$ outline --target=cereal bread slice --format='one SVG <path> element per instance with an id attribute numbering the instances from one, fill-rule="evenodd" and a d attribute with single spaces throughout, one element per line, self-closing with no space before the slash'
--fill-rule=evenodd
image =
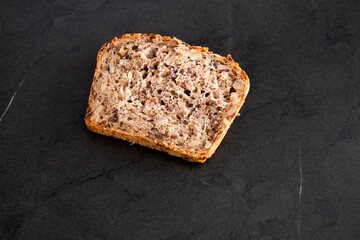
<path id="1" fill-rule="evenodd" d="M 105 43 L 100 50 L 97 57 L 97 63 L 89 97 L 85 120 L 87 128 L 91 131 L 101 134 L 125 140 L 165 152 L 171 155 L 177 156 L 193 162 L 203 162 L 212 155 L 224 137 L 231 124 L 242 106 L 249 90 L 249 80 L 246 74 L 230 56 L 223 57 L 210 51 L 206 48 L 197 46 L 191 46 L 178 39 L 152 34 L 127 34 L 120 37 L 116 37 L 109 43 Z"/>

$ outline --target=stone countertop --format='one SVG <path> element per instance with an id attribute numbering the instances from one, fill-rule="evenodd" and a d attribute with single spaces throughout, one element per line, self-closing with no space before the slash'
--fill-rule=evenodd
<path id="1" fill-rule="evenodd" d="M 81 1 L 14 1 L 4 0 L 0 9 L 0 75 L 0 239 L 264 239 L 360 239 L 360 7 L 357 1 Z M 213 51 L 222 55 L 231 54 L 250 77 L 251 88 L 245 104 L 216 153 L 204 164 L 193 164 L 158 151 L 88 132 L 83 121 L 95 66 L 97 52 L 103 43 L 123 34 L 132 32 L 155 33 L 177 37 L 192 45 L 207 46 Z"/>

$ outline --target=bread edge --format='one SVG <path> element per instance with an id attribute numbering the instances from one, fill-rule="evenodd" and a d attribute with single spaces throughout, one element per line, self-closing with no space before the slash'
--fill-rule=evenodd
<path id="1" fill-rule="evenodd" d="M 232 123 L 238 114 L 250 89 L 250 81 L 247 75 L 233 59 L 230 54 L 226 57 L 223 57 L 230 63 L 232 67 L 239 71 L 240 71 L 241 77 L 244 82 L 244 89 L 241 95 L 241 99 L 234 114 L 227 119 L 227 121 L 222 128 L 218 130 L 218 134 L 215 140 L 207 152 L 198 154 L 182 150 L 176 147 L 168 146 L 163 143 L 138 134 L 133 134 L 117 129 L 103 127 L 96 123 L 92 123 L 86 114 L 85 123 L 88 130 L 100 134 L 113 137 L 124 140 L 164 152 L 174 156 L 180 157 L 188 161 L 193 162 L 203 163 L 212 156 L 212 155 L 218 147 L 225 136 Z M 121 39 L 130 38 L 144 38 L 148 37 L 161 39 L 165 41 L 176 41 L 180 44 L 184 44 L 193 49 L 203 52 L 214 53 L 209 51 L 207 47 L 196 46 L 192 46 L 176 38 L 172 38 L 168 36 L 163 36 L 156 34 L 149 34 L 133 33 L 131 34 L 125 34 L 120 37 L 114 37 L 111 42 L 111 43 Z M 106 41 L 100 49 L 97 55 L 97 62 L 91 88 L 91 92 L 94 82 L 100 71 L 101 60 L 103 52 L 110 43 Z M 88 101 L 88 105 L 86 113 L 90 111 L 91 95 L 90 93 Z"/>

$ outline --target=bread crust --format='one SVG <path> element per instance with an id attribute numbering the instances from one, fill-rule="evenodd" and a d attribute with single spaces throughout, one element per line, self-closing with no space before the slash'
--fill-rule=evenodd
<path id="1" fill-rule="evenodd" d="M 240 95 L 240 101 L 236 109 L 235 113 L 228 117 L 226 122 L 218 132 L 215 140 L 212 144 L 208 151 L 200 153 L 195 153 L 180 149 L 173 146 L 169 146 L 165 143 L 138 134 L 134 134 L 114 128 L 104 127 L 96 123 L 90 122 L 90 118 L 87 113 L 85 117 L 85 123 L 88 130 L 104 135 L 113 137 L 124 140 L 154 149 L 166 152 L 171 155 L 179 157 L 191 162 L 204 163 L 215 151 L 223 139 L 242 106 L 248 93 L 250 86 L 249 79 L 247 75 L 232 58 L 230 54 L 226 57 L 222 57 L 232 66 L 232 68 L 240 72 L 241 78 L 244 82 L 244 88 Z M 207 47 L 196 46 L 192 46 L 176 38 L 172 38 L 168 36 L 163 36 L 156 34 L 148 34 L 135 33 L 131 34 L 126 34 L 119 37 L 114 37 L 111 43 L 107 42 L 102 46 L 97 55 L 97 62 L 91 90 L 92 91 L 94 83 L 100 72 L 101 59 L 105 49 L 112 43 L 122 39 L 131 39 L 155 38 L 165 41 L 175 41 L 181 44 L 186 44 L 189 48 L 194 49 L 200 52 L 207 52 L 211 54 L 214 52 L 209 51 Z M 90 94 L 86 113 L 89 112 L 92 100 Z"/>

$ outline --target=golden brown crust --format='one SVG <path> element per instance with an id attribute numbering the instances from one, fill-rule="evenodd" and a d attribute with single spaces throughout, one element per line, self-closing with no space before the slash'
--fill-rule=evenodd
<path id="1" fill-rule="evenodd" d="M 168 146 L 162 142 L 148 138 L 144 136 L 133 134 L 114 128 L 107 128 L 90 121 L 90 117 L 86 114 L 85 121 L 87 129 L 97 133 L 121 139 L 154 149 L 166 152 L 171 155 L 180 157 L 191 162 L 197 162 L 202 163 L 206 161 L 206 159 L 210 158 L 217 148 L 226 134 L 231 124 L 237 115 L 244 102 L 250 87 L 249 79 L 247 75 L 232 58 L 230 54 L 228 57 L 223 57 L 233 68 L 241 73 L 241 77 L 244 82 L 244 89 L 241 95 L 241 99 L 236 109 L 236 113 L 227 118 L 228 122 L 219 130 L 215 140 L 206 153 L 194 153 L 171 146 Z M 156 34 L 146 34 L 134 33 L 132 34 L 127 34 L 113 38 L 112 43 L 121 39 L 132 38 L 156 38 L 165 41 L 174 41 L 180 44 L 186 44 L 189 48 L 199 50 L 197 51 L 203 52 L 214 53 L 209 51 L 207 47 L 195 46 L 191 46 L 184 42 L 174 37 L 163 36 Z M 102 55 L 105 49 L 111 43 L 106 42 L 99 51 L 97 57 L 97 63 L 94 76 L 94 80 L 99 74 Z M 87 113 L 90 111 L 91 97 L 90 93 L 88 104 Z"/>
<path id="2" fill-rule="evenodd" d="M 194 155 L 190 152 L 182 151 L 176 148 L 167 146 L 160 142 L 155 141 L 157 140 L 150 139 L 145 136 L 131 134 L 127 132 L 118 129 L 106 128 L 103 127 L 98 124 L 90 122 L 86 117 L 85 121 L 87 129 L 94 132 L 104 135 L 113 137 L 124 140 L 154 149 L 166 152 L 171 155 L 183 158 L 191 162 L 197 162 L 201 163 L 205 162 L 206 158 L 205 156 Z"/>

